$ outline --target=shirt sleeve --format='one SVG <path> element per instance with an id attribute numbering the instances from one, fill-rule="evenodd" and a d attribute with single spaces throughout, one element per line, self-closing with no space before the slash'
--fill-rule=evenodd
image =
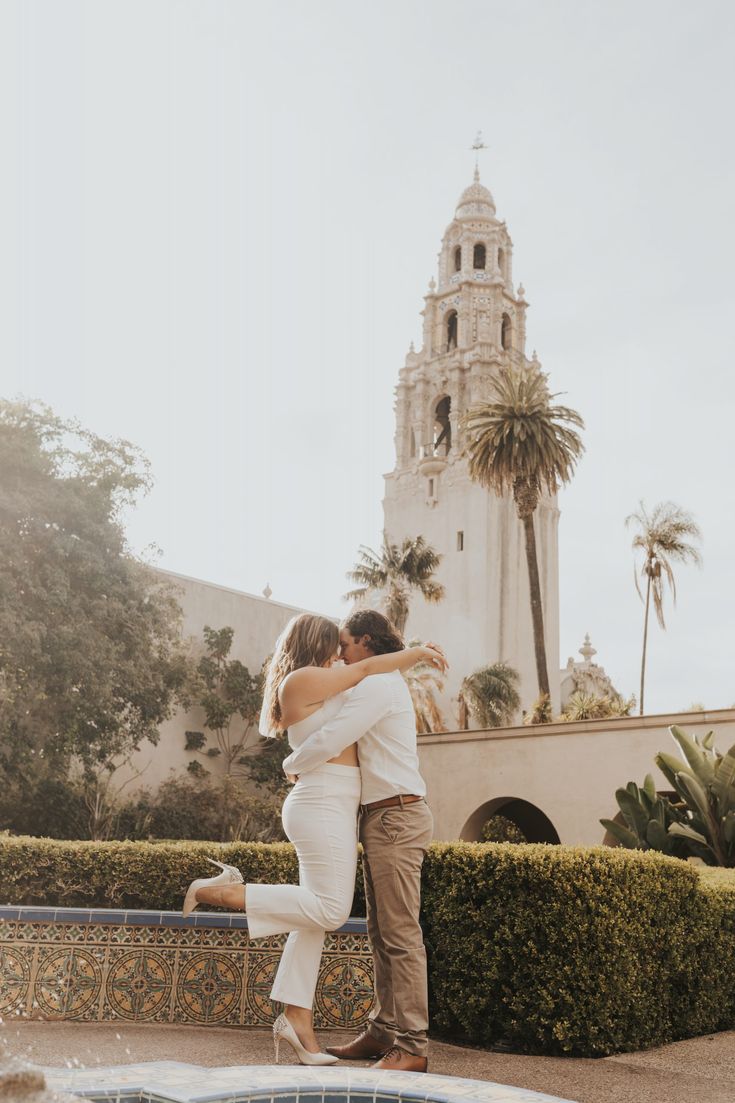
<path id="1" fill-rule="evenodd" d="M 373 726 L 390 711 L 392 700 L 390 688 L 383 679 L 376 676 L 369 676 L 355 687 L 338 713 L 326 724 L 307 738 L 302 745 L 283 761 L 284 772 L 288 774 L 303 774 L 319 767 L 357 741 Z"/>

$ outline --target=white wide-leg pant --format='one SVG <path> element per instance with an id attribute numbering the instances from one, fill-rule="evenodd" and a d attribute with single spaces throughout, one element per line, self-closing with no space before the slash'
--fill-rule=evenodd
<path id="1" fill-rule="evenodd" d="M 248 927 L 251 938 L 261 938 L 290 931 L 270 997 L 275 1001 L 306 1008 L 312 1008 L 322 952 L 325 932 L 339 928 L 348 919 L 353 898 L 357 859 L 357 817 L 361 788 L 359 768 L 328 763 L 300 777 L 284 802 L 282 817 L 285 833 L 295 848 L 299 863 L 299 885 L 247 884 L 246 889 Z"/>

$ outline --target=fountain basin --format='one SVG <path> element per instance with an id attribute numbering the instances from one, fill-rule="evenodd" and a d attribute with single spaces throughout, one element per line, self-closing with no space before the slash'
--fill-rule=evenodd
<path id="1" fill-rule="evenodd" d="M 545 1094 L 496 1083 L 428 1074 L 406 1073 L 347 1067 L 309 1068 L 302 1066 L 236 1066 L 221 1068 L 208 1068 L 176 1062 L 162 1062 L 94 1069 L 44 1069 L 48 1086 L 95 1103 L 574 1103 Z"/>

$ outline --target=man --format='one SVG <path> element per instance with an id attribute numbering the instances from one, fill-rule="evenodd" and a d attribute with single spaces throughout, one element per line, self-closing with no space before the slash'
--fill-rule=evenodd
<path id="1" fill-rule="evenodd" d="M 329 1053 L 348 1060 L 378 1059 L 374 1068 L 426 1072 L 428 1065 L 428 1002 L 426 956 L 419 919 L 421 867 L 433 830 L 433 818 L 425 800 L 426 787 L 418 768 L 415 715 L 409 690 L 400 672 L 369 677 L 351 691 L 338 715 L 283 761 L 285 773 L 295 775 L 313 770 L 358 740 L 362 783 L 360 837 L 364 850 L 363 861 L 368 930 L 375 966 L 375 1004 L 366 1030 L 348 1045 L 327 1048 Z M 340 655 L 347 664 L 405 647 L 389 619 L 374 610 L 358 610 L 346 620 L 340 634 Z M 437 649 L 442 670 L 446 664 L 441 651 Z"/>

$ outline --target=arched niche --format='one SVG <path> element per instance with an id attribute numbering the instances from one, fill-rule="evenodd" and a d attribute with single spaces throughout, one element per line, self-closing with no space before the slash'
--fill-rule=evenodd
<path id="1" fill-rule="evenodd" d="M 509 351 L 512 347 L 512 324 L 510 316 L 506 313 L 503 313 L 501 323 L 501 346 L 503 350 Z"/>
<path id="2" fill-rule="evenodd" d="M 451 407 L 451 397 L 443 396 L 435 404 L 432 438 L 434 455 L 447 456 L 452 446 L 451 423 L 450 417 Z"/>
<path id="3" fill-rule="evenodd" d="M 465 841 L 479 841 L 483 825 L 494 815 L 500 813 L 515 824 L 522 832 L 529 843 L 539 843 L 560 844 L 560 838 L 552 822 L 541 809 L 524 799 L 510 796 L 495 798 L 486 802 L 475 810 L 467 820 L 460 834 L 460 838 Z"/>
<path id="4" fill-rule="evenodd" d="M 458 339 L 458 315 L 456 310 L 451 310 L 447 315 L 445 322 L 446 346 L 446 351 L 450 351 L 457 347 Z"/>
<path id="5" fill-rule="evenodd" d="M 473 268 L 476 270 L 484 270 L 486 267 L 486 247 L 484 243 L 475 243 L 473 251 Z"/>
<path id="6" fill-rule="evenodd" d="M 454 272 L 460 272 L 462 265 L 462 253 L 461 246 L 457 246 L 454 250 L 453 258 L 454 264 Z"/>

